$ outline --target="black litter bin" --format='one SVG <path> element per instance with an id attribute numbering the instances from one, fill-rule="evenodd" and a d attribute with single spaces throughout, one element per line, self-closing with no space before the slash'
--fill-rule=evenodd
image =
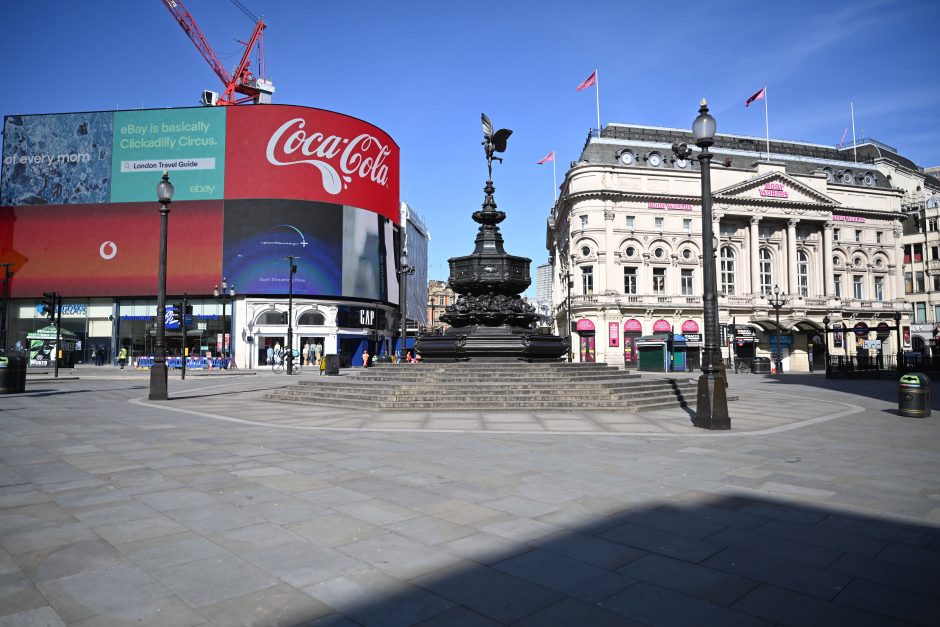
<path id="1" fill-rule="evenodd" d="M 770 358 L 766 357 L 755 357 L 752 362 L 751 372 L 757 374 L 768 374 L 772 371 L 770 367 L 771 363 Z"/>
<path id="2" fill-rule="evenodd" d="M 6 356 L 0 356 L 0 394 L 20 393 L 25 392 L 26 374 L 26 369 L 27 361 L 25 357 L 18 355 L 10 355 Z"/>
<path id="3" fill-rule="evenodd" d="M 326 354 L 325 357 L 326 363 L 324 371 L 324 375 L 338 375 L 340 367 L 339 355 L 335 354 Z"/>
<path id="4" fill-rule="evenodd" d="M 930 379 L 922 373 L 908 373 L 899 378 L 899 415 L 909 417 L 926 417 L 931 415 Z"/>

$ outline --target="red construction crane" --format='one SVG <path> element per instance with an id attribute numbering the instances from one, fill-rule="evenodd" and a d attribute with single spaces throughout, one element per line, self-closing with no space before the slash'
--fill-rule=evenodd
<path id="1" fill-rule="evenodd" d="M 225 86 L 223 93 L 218 93 L 207 90 L 203 92 L 202 101 L 204 105 L 231 105 L 249 103 L 266 104 L 271 102 L 271 97 L 275 90 L 274 85 L 264 78 L 264 32 L 266 25 L 263 19 L 254 17 L 239 1 L 234 3 L 256 23 L 248 42 L 238 41 L 246 47 L 239 63 L 230 75 L 225 68 L 181 0 L 161 0 Z M 261 78 L 254 77 L 250 68 L 250 53 L 257 44 L 258 50 L 258 65 Z"/>

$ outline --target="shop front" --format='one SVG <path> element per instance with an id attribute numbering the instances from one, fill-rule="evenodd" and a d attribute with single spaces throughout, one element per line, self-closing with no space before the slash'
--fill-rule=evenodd
<path id="1" fill-rule="evenodd" d="M 692 371 L 701 367 L 701 357 L 703 345 L 703 334 L 701 333 L 699 323 L 693 320 L 685 320 L 680 327 L 682 336 L 686 338 L 688 370 Z"/>
<path id="2" fill-rule="evenodd" d="M 580 362 L 591 363 L 596 361 L 595 330 L 594 323 L 588 319 L 581 319 L 576 322 L 575 330 L 579 337 L 580 358 Z"/>
<path id="3" fill-rule="evenodd" d="M 638 354 L 636 348 L 636 342 L 642 335 L 642 323 L 635 319 L 629 319 L 623 323 L 623 342 L 624 362 L 626 368 L 636 368 L 638 365 Z"/>

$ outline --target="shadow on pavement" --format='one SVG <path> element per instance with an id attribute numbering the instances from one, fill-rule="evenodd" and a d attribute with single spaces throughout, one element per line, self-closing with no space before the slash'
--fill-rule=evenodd
<path id="1" fill-rule="evenodd" d="M 368 601 L 360 599 L 369 587 L 355 580 L 355 573 L 305 589 L 340 612 L 308 623 L 299 615 L 292 624 L 331 625 L 577 625 L 838 625 L 936 625 L 940 610 L 940 528 L 754 497 L 720 497 L 696 492 L 685 494 L 688 505 L 638 508 L 526 544 L 515 544 L 484 532 L 438 545 L 467 559 L 468 567 L 449 567 L 415 578 L 403 592 Z M 341 547 L 337 550 L 374 564 L 377 569 L 404 579 L 444 558 L 434 547 L 420 554 L 406 554 L 407 547 L 425 546 L 398 536 L 385 536 Z"/>
<path id="2" fill-rule="evenodd" d="M 884 380 L 874 379 L 827 379 L 822 375 L 793 373 L 780 375 L 765 375 L 766 380 L 783 385 L 800 385 L 865 397 L 888 402 L 897 403 L 899 391 L 897 380 L 893 379 Z M 933 409 L 940 409 L 940 380 L 931 380 L 931 400 Z"/>

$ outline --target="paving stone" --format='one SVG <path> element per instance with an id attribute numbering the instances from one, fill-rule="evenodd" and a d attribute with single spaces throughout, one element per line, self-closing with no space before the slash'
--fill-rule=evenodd
<path id="1" fill-rule="evenodd" d="M 643 627 L 648 624 L 629 620 L 622 616 L 593 605 L 571 598 L 567 598 L 559 602 L 533 614 L 526 618 L 513 624 L 518 627 L 542 627 L 548 625 L 588 625 L 592 627 Z M 477 623 L 467 623 L 468 625 Z"/>
<path id="2" fill-rule="evenodd" d="M 883 616 L 920 625 L 935 625 L 940 614 L 940 600 L 935 596 L 929 596 L 918 593 L 906 591 L 876 583 L 856 579 L 848 584 L 836 598 L 835 602 L 868 611 Z"/>
<path id="3" fill-rule="evenodd" d="M 0 538 L 4 547 L 13 555 L 49 548 L 61 546 L 75 542 L 97 539 L 95 533 L 88 527 L 81 523 L 73 523 L 53 527 L 49 527 L 12 534 Z"/>
<path id="4" fill-rule="evenodd" d="M 198 533 L 205 534 L 216 533 L 236 528 L 254 525 L 265 521 L 260 515 L 235 506 L 228 503 L 213 502 L 205 505 L 172 510 L 167 512 L 166 515 L 186 527 Z"/>
<path id="5" fill-rule="evenodd" d="M 793 562 L 819 568 L 824 568 L 833 562 L 841 555 L 840 551 L 813 544 L 809 544 L 798 541 L 787 540 L 768 534 L 763 533 L 762 529 L 755 531 L 728 528 L 713 535 L 708 540 L 727 546 L 739 548 L 769 556 L 781 558 L 789 562 Z"/>
<path id="6" fill-rule="evenodd" d="M 168 535 L 179 533 L 187 529 L 177 522 L 163 515 L 159 515 L 152 518 L 148 518 L 98 526 L 94 527 L 94 531 L 110 543 L 116 545 Z"/>
<path id="7" fill-rule="evenodd" d="M 216 544 L 192 532 L 187 531 L 182 533 L 142 540 L 120 545 L 119 550 L 135 563 L 149 572 L 155 570 L 213 557 L 226 555 L 226 551 Z"/>
<path id="8" fill-rule="evenodd" d="M 23 572 L 18 570 L 0 575 L 0 616 L 21 614 L 47 605 L 47 601 L 34 584 Z M 4 624 L 0 619 L 0 625 Z"/>
<path id="9" fill-rule="evenodd" d="M 635 560 L 620 568 L 619 573 L 720 605 L 729 606 L 759 584 L 756 582 L 719 571 L 659 555 L 652 554 Z"/>
<path id="10" fill-rule="evenodd" d="M 394 533 L 418 540 L 429 545 L 436 545 L 447 542 L 476 533 L 474 529 L 429 516 L 422 516 L 387 525 L 387 528 Z"/>
<path id="11" fill-rule="evenodd" d="M 642 525 L 627 523 L 605 531 L 599 534 L 600 538 L 655 553 L 694 563 L 700 562 L 722 550 L 723 545 L 704 540 L 699 540 L 685 536 L 658 530 Z"/>
<path id="12" fill-rule="evenodd" d="M 642 623 L 666 627 L 670 626 L 683 627 L 690 625 L 752 626 L 765 626 L 770 627 L 771 623 L 750 615 L 714 604 L 658 586 L 645 582 L 640 582 L 598 604 L 602 608 Z"/>
<path id="13" fill-rule="evenodd" d="M 279 582 L 260 569 L 243 560 L 226 554 L 221 556 L 191 562 L 154 571 L 154 577 L 193 607 L 211 605 L 271 587 Z"/>
<path id="14" fill-rule="evenodd" d="M 250 627 L 262 625 L 273 627 L 293 627 L 306 624 L 315 619 L 327 616 L 332 613 L 332 609 L 290 585 L 283 583 L 214 604 L 201 607 L 199 611 L 214 624 L 230 627 Z"/>
<path id="15" fill-rule="evenodd" d="M 76 542 L 62 546 L 53 547 L 19 555 L 17 559 L 26 574 L 34 581 L 38 583 L 48 580 L 127 563 L 127 559 L 118 551 L 109 544 L 99 539 Z"/>
<path id="16" fill-rule="evenodd" d="M 213 503 L 213 498 L 204 492 L 189 488 L 182 488 L 144 494 L 135 497 L 140 501 L 159 512 L 166 512 L 186 508 L 206 506 Z"/>
<path id="17" fill-rule="evenodd" d="M 546 608 L 564 597 L 560 594 L 546 589 L 524 580 L 485 566 L 476 565 L 472 567 L 457 566 L 418 578 L 414 582 L 421 587 L 496 621 L 504 623 L 513 623 Z"/>
<path id="18" fill-rule="evenodd" d="M 390 575 L 403 579 L 410 579 L 461 561 L 453 556 L 417 541 L 394 534 L 387 535 L 364 540 L 339 547 L 338 551 Z"/>
<path id="19" fill-rule="evenodd" d="M 934 571 L 892 562 L 850 554 L 845 554 L 827 568 L 831 571 L 840 573 L 869 581 L 924 594 L 933 595 L 940 591 L 940 573 Z"/>
<path id="20" fill-rule="evenodd" d="M 589 603 L 595 603 L 621 590 L 634 583 L 635 579 L 610 570 L 598 568 L 562 555 L 539 549 L 534 549 L 493 565 L 494 568 L 542 586 Z"/>
<path id="21" fill-rule="evenodd" d="M 341 552 L 302 541 L 298 541 L 268 546 L 245 554 L 244 558 L 270 574 L 298 588 L 325 580 L 338 573 L 354 568 L 360 565 L 356 560 Z"/>
<path id="22" fill-rule="evenodd" d="M 700 564 L 704 566 L 741 577 L 786 588 L 793 591 L 811 595 L 830 600 L 843 590 L 851 578 L 847 576 L 830 572 L 760 553 L 744 548 L 735 547 L 727 549 Z"/>
<path id="23" fill-rule="evenodd" d="M 46 606 L 22 611 L 4 616 L 0 616 L 0 627 L 66 627 L 66 625 L 51 607 Z"/>
<path id="24" fill-rule="evenodd" d="M 798 627 L 832 627 L 838 625 L 856 627 L 899 627 L 903 624 L 885 617 L 871 614 L 843 605 L 827 602 L 812 596 L 802 594 L 774 586 L 760 585 L 736 603 L 734 609 L 766 619 L 776 624 Z"/>
<path id="25" fill-rule="evenodd" d="M 567 531 L 533 541 L 533 544 L 545 550 L 605 569 L 614 570 L 623 565 L 647 554 L 641 550 L 574 531 Z"/>
<path id="26" fill-rule="evenodd" d="M 285 528 L 322 546 L 333 548 L 377 536 L 385 535 L 389 532 L 385 528 L 371 524 L 344 514 L 336 514 L 318 517 L 313 519 L 285 525 Z"/>
<path id="27" fill-rule="evenodd" d="M 367 500 L 343 505 L 334 506 L 333 509 L 358 519 L 377 525 L 387 525 L 419 516 L 418 512 L 378 499 Z"/>

